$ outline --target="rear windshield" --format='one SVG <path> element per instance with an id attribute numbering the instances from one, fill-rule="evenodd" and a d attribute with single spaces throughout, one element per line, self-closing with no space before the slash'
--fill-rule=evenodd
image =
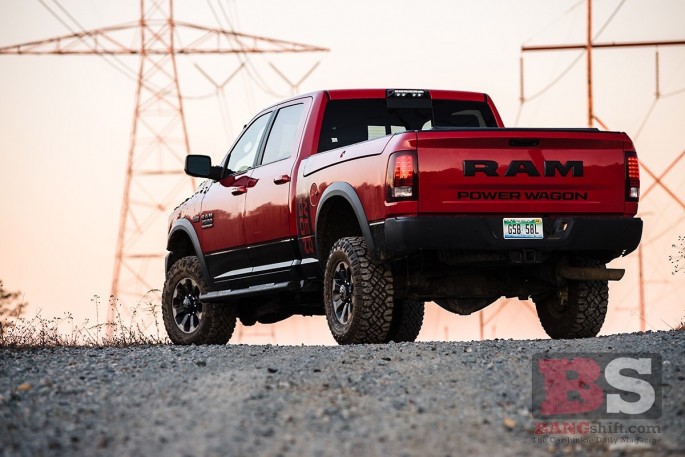
<path id="1" fill-rule="evenodd" d="M 353 99 L 349 100 L 334 100 L 328 102 L 324 116 L 318 150 L 321 152 L 380 137 L 410 130 L 426 130 L 436 128 L 474 128 L 497 127 L 494 116 L 489 106 L 483 102 L 448 100 L 432 100 L 432 109 L 387 108 L 386 99 Z"/>

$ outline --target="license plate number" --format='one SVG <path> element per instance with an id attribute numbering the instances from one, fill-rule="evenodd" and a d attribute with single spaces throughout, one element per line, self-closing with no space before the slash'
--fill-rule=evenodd
<path id="1" fill-rule="evenodd" d="M 542 218 L 503 218 L 503 231 L 504 239 L 543 239 L 543 223 Z"/>

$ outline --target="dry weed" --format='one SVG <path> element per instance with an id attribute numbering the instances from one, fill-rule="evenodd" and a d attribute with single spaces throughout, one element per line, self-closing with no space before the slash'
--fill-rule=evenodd
<path id="1" fill-rule="evenodd" d="M 158 299 L 159 290 L 151 290 L 142 297 L 134 307 L 127 307 L 114 297 L 110 297 L 108 305 L 114 309 L 114 318 L 112 322 L 100 322 L 102 304 L 99 296 L 95 295 L 91 300 L 96 310 L 96 323 L 92 323 L 87 319 L 78 324 L 71 313 L 66 313 L 62 316 L 47 318 L 42 316 L 42 311 L 38 311 L 33 317 L 20 317 L 15 320 L 13 325 L 0 330 L 0 347 L 24 348 L 39 347 L 77 346 L 102 347 L 106 346 L 123 347 L 141 345 L 150 345 L 169 344 L 169 340 L 161 324 L 161 305 Z"/>

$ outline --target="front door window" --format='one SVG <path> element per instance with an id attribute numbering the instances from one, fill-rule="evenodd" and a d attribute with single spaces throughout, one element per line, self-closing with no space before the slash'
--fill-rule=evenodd
<path id="1" fill-rule="evenodd" d="M 241 173 L 253 167 L 265 129 L 268 123 L 271 113 L 266 113 L 253 122 L 242 135 L 240 139 L 235 145 L 230 154 L 227 167 L 233 173 Z"/>

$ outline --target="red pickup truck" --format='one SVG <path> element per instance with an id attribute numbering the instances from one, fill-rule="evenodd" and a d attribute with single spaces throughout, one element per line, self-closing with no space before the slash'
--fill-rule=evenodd
<path id="1" fill-rule="evenodd" d="M 639 167 L 634 145 L 626 134 L 588 129 L 535 129 L 505 128 L 492 100 L 486 94 L 456 91 L 376 89 L 321 91 L 293 98 L 261 111 L 245 128 L 220 165 L 212 165 L 209 156 L 187 155 L 185 171 L 191 176 L 209 178 L 170 215 L 162 306 L 166 330 L 175 344 L 224 344 L 230 339 L 238 317 L 244 325 L 276 322 L 294 315 L 324 315 L 338 344 L 414 341 L 419 333 L 427 300 L 457 314 L 475 313 L 502 296 L 534 300 L 543 329 L 553 338 L 593 337 L 600 331 L 608 307 L 608 280 L 621 280 L 624 270 L 606 269 L 606 262 L 635 250 L 641 238 L 642 220 L 636 217 L 639 197 Z"/>

